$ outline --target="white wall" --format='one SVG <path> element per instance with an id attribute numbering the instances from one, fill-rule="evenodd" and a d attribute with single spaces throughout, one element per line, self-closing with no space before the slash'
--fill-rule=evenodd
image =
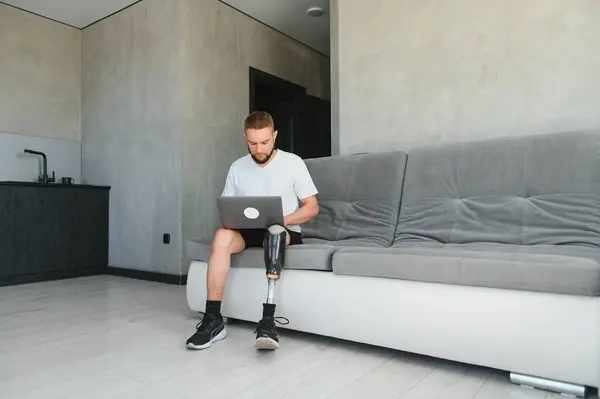
<path id="1" fill-rule="evenodd" d="M 81 147 L 79 142 L 75 141 L 46 138 L 15 134 L 0 133 L 0 181 L 37 181 L 38 177 L 42 175 L 42 156 L 24 154 L 24 148 L 45 152 L 47 159 L 48 176 L 52 176 L 54 170 L 56 180 L 60 181 L 61 177 L 73 177 L 76 183 L 81 183 Z"/>
<path id="2" fill-rule="evenodd" d="M 37 136 L 79 141 L 81 129 L 81 31 L 0 3 L 0 132 Z"/>
<path id="3" fill-rule="evenodd" d="M 600 128 L 600 4 L 594 0 L 506 0 L 495 2 L 472 0 L 431 1 L 381 0 L 375 3 L 359 0 L 334 0 L 337 10 L 337 40 L 339 88 L 339 144 L 341 153 L 411 148 L 415 145 L 457 140 L 594 128 Z"/>

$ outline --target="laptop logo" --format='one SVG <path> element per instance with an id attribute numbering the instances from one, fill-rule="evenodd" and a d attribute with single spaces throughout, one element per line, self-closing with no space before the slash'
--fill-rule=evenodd
<path id="1" fill-rule="evenodd" d="M 245 217 L 249 219 L 254 219 L 258 218 L 259 214 L 259 211 L 255 208 L 251 207 L 247 207 L 243 212 Z"/>

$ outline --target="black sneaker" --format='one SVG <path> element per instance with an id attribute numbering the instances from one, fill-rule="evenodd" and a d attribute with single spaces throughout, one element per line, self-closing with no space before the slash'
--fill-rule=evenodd
<path id="1" fill-rule="evenodd" d="M 223 318 L 209 313 L 205 313 L 202 320 L 196 327 L 197 331 L 186 341 L 187 348 L 196 350 L 209 348 L 213 343 L 226 338 L 227 334 Z"/>
<path id="2" fill-rule="evenodd" d="M 256 334 L 255 347 L 260 350 L 271 350 L 279 348 L 279 340 L 277 331 L 275 326 L 275 322 L 284 325 L 289 324 L 289 320 L 283 317 L 273 317 L 275 305 L 264 304 L 263 317 L 259 322 L 255 331 Z M 286 323 L 282 322 L 278 319 L 286 320 Z"/>

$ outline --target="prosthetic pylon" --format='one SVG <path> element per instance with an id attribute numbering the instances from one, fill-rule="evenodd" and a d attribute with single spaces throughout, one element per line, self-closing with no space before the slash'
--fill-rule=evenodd
<path id="1" fill-rule="evenodd" d="M 268 288 L 267 299 L 263 306 L 263 315 L 257 326 L 255 348 L 263 350 L 272 350 L 279 347 L 279 340 L 275 325 L 276 318 L 275 317 L 274 291 L 276 281 L 279 280 L 282 269 L 284 265 L 287 233 L 285 228 L 279 225 L 273 225 L 267 230 L 265 238 L 264 251 L 266 274 L 268 282 Z"/>
<path id="2" fill-rule="evenodd" d="M 274 295 L 275 283 L 280 277 L 285 260 L 285 253 L 287 233 L 284 227 L 277 225 L 273 225 L 267 230 L 265 238 L 264 253 L 266 273 L 266 276 L 268 280 L 268 291 L 266 303 L 272 304 Z"/>

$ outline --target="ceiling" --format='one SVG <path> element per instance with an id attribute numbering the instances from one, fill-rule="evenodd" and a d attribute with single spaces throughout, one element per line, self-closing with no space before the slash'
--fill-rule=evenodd
<path id="1" fill-rule="evenodd" d="M 297 40 L 308 45 L 321 53 L 329 55 L 330 20 L 329 11 L 329 0 L 222 0 L 239 10 Z M 310 6 L 320 6 L 325 12 L 323 16 L 317 18 L 308 16 L 306 12 Z"/>
<path id="2" fill-rule="evenodd" d="M 1 0 L 2 2 L 64 23 L 78 28 L 82 28 L 136 2 L 138 0 Z"/>
<path id="3" fill-rule="evenodd" d="M 329 0 L 219 0 L 265 24 L 324 54 L 329 55 Z M 138 0 L 0 0 L 2 2 L 81 29 L 132 4 Z M 315 18 L 307 15 L 306 10 L 312 6 L 321 6 L 326 13 L 321 17 Z"/>

